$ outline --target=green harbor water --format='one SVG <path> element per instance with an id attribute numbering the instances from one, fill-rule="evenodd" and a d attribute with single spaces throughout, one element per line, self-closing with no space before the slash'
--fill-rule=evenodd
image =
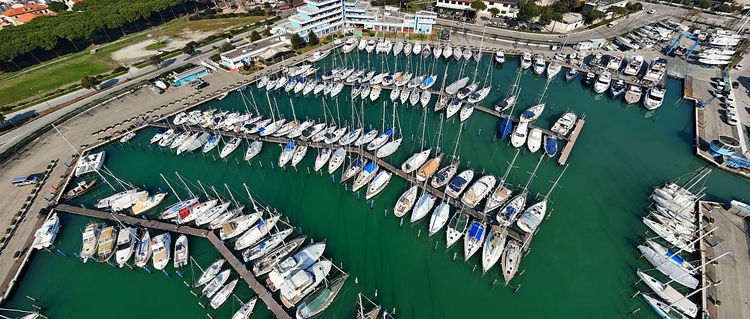
<path id="1" fill-rule="evenodd" d="M 173 172 L 178 172 L 198 193 L 197 180 L 226 196 L 226 183 L 237 200 L 250 205 L 242 184 L 246 183 L 255 199 L 284 213 L 290 222 L 316 241 L 328 240 L 325 255 L 352 275 L 322 318 L 349 318 L 358 292 L 378 293 L 377 301 L 386 309 L 395 308 L 397 318 L 658 318 L 640 298 L 633 299 L 636 268 L 653 268 L 638 256 L 637 246 L 647 228 L 641 222 L 651 187 L 694 171 L 706 165 L 692 154 L 693 128 L 692 104 L 679 100 L 682 90 L 681 81 L 668 80 L 665 102 L 656 112 L 648 112 L 639 104 L 630 106 L 581 86 L 580 79 L 565 84 L 561 72 L 549 86 L 546 111 L 535 124 L 548 129 L 567 108 L 585 116 L 586 123 L 569 159 L 570 166 L 551 198 L 551 217 L 543 223 L 519 269 L 524 272 L 505 286 L 498 265 L 482 276 L 480 253 L 464 263 L 461 243 L 446 250 L 444 230 L 429 239 L 426 232 L 429 218 L 399 228 L 399 220 L 391 215 L 395 201 L 409 185 L 395 176 L 372 205 L 337 182 L 327 173 L 310 174 L 317 151 L 311 148 L 297 169 L 275 167 L 281 147 L 268 143 L 250 165 L 242 159 L 248 144 L 244 144 L 224 162 L 217 153 L 176 156 L 173 151 L 147 146 L 156 129 L 145 129 L 126 145 L 115 143 L 102 148 L 107 151 L 106 166 L 121 179 L 152 190 L 169 188 L 158 174 L 162 172 L 183 197 L 187 194 Z M 185 283 L 201 273 L 189 266 L 180 278 L 170 264 L 165 273 L 117 268 L 91 261 L 84 265 L 72 255 L 81 249 L 81 232 L 90 218 L 61 214 L 62 226 L 55 248 L 68 254 L 36 252 L 7 307 L 32 309 L 27 295 L 37 298 L 50 318 L 208 318 L 229 318 L 241 303 L 233 299 L 217 311 L 200 308 L 210 301 L 194 297 Z M 463 167 L 470 165 L 475 171 L 502 176 L 516 150 L 494 136 L 499 120 L 476 110 L 463 129 L 458 150 Z M 290 119 L 292 101 L 297 119 L 308 117 L 323 120 L 323 104 L 331 115 L 351 123 L 352 105 L 347 88 L 336 100 L 272 93 L 269 98 Z M 422 107 L 398 107 L 398 120 L 405 139 L 397 153 L 386 159 L 397 166 L 420 147 Z M 477 71 L 477 80 L 491 80 L 495 88 L 482 105 L 489 107 L 503 97 L 518 67 L 518 59 L 508 58 L 505 64 L 497 67 L 486 55 Z M 451 154 L 461 125 L 455 115 L 440 127 L 440 117 L 433 112 L 434 96 L 426 122 L 425 143 Z M 708 199 L 723 201 L 747 196 L 747 181 L 716 169 L 708 180 Z M 201 107 L 254 111 L 253 100 L 262 114 L 270 115 L 266 94 L 253 88 Z M 529 203 L 537 193 L 545 194 L 562 169 L 555 160 L 545 157 L 531 185 Z M 521 82 L 522 96 L 514 115 L 534 103 L 546 80 L 526 70 Z M 439 75 L 438 89 L 447 62 L 413 57 L 387 60 L 391 67 L 429 70 Z M 507 180 L 516 185 L 525 184 L 541 153 L 522 152 Z M 384 91 L 379 101 L 354 107 L 364 110 L 364 126 L 382 127 L 384 102 L 390 91 Z M 190 254 L 203 267 L 220 256 L 206 240 L 190 238 Z M 354 53 L 345 57 L 346 64 L 379 69 L 385 64 L 380 57 Z M 72 202 L 92 207 L 96 199 L 112 192 L 103 185 Z M 448 83 L 460 77 L 463 62 L 449 61 Z M 242 301 L 255 295 L 243 282 L 235 292 Z M 260 301 L 252 318 L 268 318 L 272 315 Z M 163 204 L 151 212 L 151 216 L 178 199 L 171 194 Z M 385 118 L 390 124 L 394 105 L 387 102 Z M 473 60 L 462 69 L 471 76 L 475 67 Z M 333 56 L 321 62 L 323 69 L 331 68 Z M 634 315 L 627 314 L 640 306 L 641 310 Z M 341 64 L 341 56 L 335 56 L 337 66 Z"/>

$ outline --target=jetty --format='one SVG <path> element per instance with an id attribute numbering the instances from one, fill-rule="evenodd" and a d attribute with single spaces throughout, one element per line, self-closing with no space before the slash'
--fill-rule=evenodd
<path id="1" fill-rule="evenodd" d="M 558 165 L 565 165 L 575 143 L 582 128 L 585 123 L 585 119 L 580 117 L 577 121 L 575 126 L 571 134 L 568 142 L 565 146 L 558 160 Z"/>
<path id="2" fill-rule="evenodd" d="M 67 213 L 96 218 L 131 224 L 136 226 L 189 235 L 198 237 L 207 238 L 211 243 L 222 255 L 228 262 L 233 269 L 246 281 L 249 286 L 262 300 L 266 304 L 267 308 L 273 312 L 276 318 L 290 319 L 292 318 L 276 301 L 269 292 L 219 239 L 213 232 L 203 229 L 179 225 L 153 220 L 148 220 L 128 215 L 118 214 L 76 206 L 64 204 L 60 204 L 56 206 L 56 210 Z"/>

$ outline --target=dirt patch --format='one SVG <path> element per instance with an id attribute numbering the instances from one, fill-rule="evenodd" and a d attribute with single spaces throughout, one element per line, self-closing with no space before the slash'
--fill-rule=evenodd
<path id="1" fill-rule="evenodd" d="M 184 47 L 189 41 L 198 41 L 211 35 L 211 32 L 196 32 L 190 31 L 178 37 L 170 38 L 163 38 L 159 39 L 153 38 L 125 47 L 111 54 L 111 58 L 116 61 L 124 63 L 132 63 L 141 60 L 146 57 L 156 54 L 158 50 L 151 50 L 146 47 L 159 42 L 160 39 L 165 46 L 160 50 L 168 51 L 180 49 Z"/>

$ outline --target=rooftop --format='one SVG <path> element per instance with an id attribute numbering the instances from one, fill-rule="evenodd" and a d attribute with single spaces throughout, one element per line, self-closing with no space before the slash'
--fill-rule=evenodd
<path id="1" fill-rule="evenodd" d="M 583 16 L 579 13 L 568 12 L 568 13 L 563 14 L 562 22 L 565 23 L 570 24 L 577 23 L 583 21 Z"/>
<path id="2" fill-rule="evenodd" d="M 12 8 L 3 12 L 2 15 L 7 16 L 13 16 L 20 15 L 26 13 L 31 13 L 39 11 L 46 10 L 48 7 L 44 5 L 27 5 L 29 6 L 25 6 L 17 8 Z"/>
<path id="3" fill-rule="evenodd" d="M 278 36 L 273 37 L 254 42 L 239 46 L 235 49 L 221 54 L 221 56 L 227 59 L 233 60 L 234 59 L 243 57 L 250 53 L 257 52 L 265 48 L 278 45 L 286 41 Z"/>

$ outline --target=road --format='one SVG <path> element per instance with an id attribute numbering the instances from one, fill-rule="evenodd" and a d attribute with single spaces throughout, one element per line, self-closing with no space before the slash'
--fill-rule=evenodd
<path id="1" fill-rule="evenodd" d="M 615 26 L 610 28 L 604 25 L 591 29 L 582 29 L 569 33 L 567 38 L 561 38 L 560 34 L 528 32 L 492 27 L 484 28 L 482 19 L 478 19 L 476 23 L 472 24 L 442 19 L 438 19 L 438 25 L 454 30 L 464 30 L 481 35 L 484 29 L 486 36 L 497 38 L 503 38 L 516 41 L 558 44 L 566 43 L 573 44 L 591 39 L 600 38 L 608 39 L 641 27 L 648 24 L 673 17 L 680 21 L 691 14 L 687 9 L 653 3 L 645 3 L 642 11 L 617 19 Z M 707 23 L 729 25 L 736 20 L 734 16 L 723 16 L 707 13 L 700 13 L 694 18 Z M 647 14 L 647 10 L 655 10 L 654 14 Z"/>
<path id="2" fill-rule="evenodd" d="M 197 54 L 193 56 L 181 55 L 166 60 L 160 70 L 151 65 L 139 69 L 132 66 L 129 72 L 109 80 L 102 84 L 102 88 L 97 92 L 92 89 L 81 89 L 67 94 L 6 115 L 8 121 L 25 119 L 29 116 L 72 101 L 92 93 L 94 94 L 57 110 L 40 118 L 36 119 L 0 136 L 0 153 L 5 151 L 26 136 L 56 120 L 66 114 L 88 103 L 106 96 L 114 90 L 126 87 L 124 84 L 136 83 L 142 80 L 149 79 L 156 75 L 176 68 L 188 63 L 200 64 L 201 60 L 207 59 L 216 50 L 212 48 L 219 44 L 213 43 L 196 49 Z M 252 31 L 248 31 L 234 37 L 235 42 L 243 41 L 243 37 L 248 37 Z M 274 25 L 284 21 L 280 19 Z M 111 87 L 119 83 L 118 87 Z"/>

